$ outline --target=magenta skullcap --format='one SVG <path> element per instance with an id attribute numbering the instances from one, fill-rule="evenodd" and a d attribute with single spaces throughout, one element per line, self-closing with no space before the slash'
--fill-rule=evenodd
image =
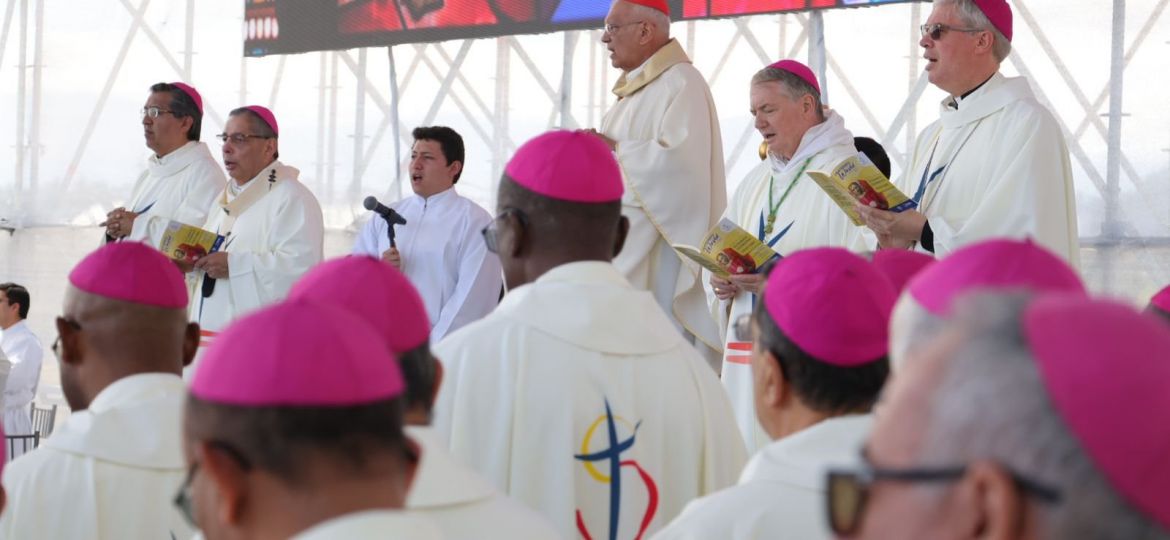
<path id="1" fill-rule="evenodd" d="M 763 296 L 766 310 L 781 331 L 803 351 L 819 361 L 841 367 L 854 367 L 880 359 L 888 354 L 888 336 L 889 320 L 897 295 L 887 279 L 865 259 L 840 248 L 816 248 L 799 251 L 779 261 L 770 274 Z"/>
<path id="2" fill-rule="evenodd" d="M 516 152 L 508 163 L 505 170 L 506 175 L 518 184 L 535 193 L 549 198 L 580 203 L 595 203 L 616 201 L 622 198 L 624 190 L 621 172 L 617 162 L 608 146 L 593 134 L 577 131 L 557 130 L 544 133 L 523 144 Z"/>
<path id="3" fill-rule="evenodd" d="M 382 338 L 359 316 L 341 307 L 303 298 L 290 300 L 262 309 L 234 322 L 212 344 L 198 366 L 191 388 L 192 395 L 200 400 L 227 405 L 251 407 L 335 407 L 361 405 L 393 398 L 403 393 L 405 384 L 396 359 L 384 344 Z"/>
<path id="4" fill-rule="evenodd" d="M 243 108 L 251 111 L 261 118 L 272 130 L 275 135 L 279 137 L 279 128 L 274 114 L 272 111 L 265 107 L 257 105 L 251 105 L 243 107 Z"/>
<path id="5" fill-rule="evenodd" d="M 203 114 L 203 102 L 200 94 L 193 86 L 180 82 L 172 82 L 171 85 L 178 88 L 190 97 L 195 104 L 200 114 Z"/>
<path id="6" fill-rule="evenodd" d="M 305 298 L 343 307 L 362 317 L 381 337 L 393 354 L 400 355 L 427 344 L 430 332 L 430 321 L 423 302 L 415 288 L 403 274 L 391 266 L 377 259 L 363 255 L 354 255 L 331 260 L 314 267 L 293 286 L 289 294 L 290 299 Z"/>
<path id="7" fill-rule="evenodd" d="M 1167 286 L 1153 296 L 1150 301 L 1150 305 L 1165 312 L 1170 313 L 1170 285 Z"/>
<path id="8" fill-rule="evenodd" d="M 1164 528 L 1170 529 L 1170 435 L 1165 423 L 1170 416 L 1170 334 L 1164 324 L 1129 307 L 1112 301 L 1088 298 L 1081 295 L 1062 294 L 1039 297 L 1030 303 L 1024 314 L 1023 329 L 1049 397 L 1058 413 L 1097 468 L 1121 496 Z"/>
<path id="9" fill-rule="evenodd" d="M 106 244 L 88 255 L 72 269 L 68 277 L 70 283 L 79 290 L 107 298 L 156 307 L 175 309 L 187 308 L 188 294 L 183 274 L 172 261 L 150 246 L 142 242 L 124 241 Z"/>
<path id="10" fill-rule="evenodd" d="M 1022 289 L 1037 292 L 1074 292 L 1086 295 L 1084 286 L 1077 274 L 1067 263 L 1049 251 L 1029 240 L 993 239 L 969 245 L 959 249 L 917 274 L 908 284 L 908 290 L 912 298 L 931 314 L 946 317 L 954 300 L 963 293 L 978 289 Z"/>
<path id="11" fill-rule="evenodd" d="M 799 61 L 788 59 L 784 59 L 771 64 L 767 67 L 781 70 L 789 72 L 803 80 L 811 86 L 820 94 L 821 88 L 815 75 L 809 67 Z"/>
<path id="12" fill-rule="evenodd" d="M 896 292 L 900 294 L 906 287 L 909 281 L 917 274 L 935 261 L 933 257 L 916 251 L 900 249 L 882 249 L 875 252 L 872 257 L 872 264 L 890 281 Z"/>
<path id="13" fill-rule="evenodd" d="M 1011 8 L 1006 0 L 974 0 L 975 4 L 984 14 L 995 28 L 1001 32 L 1007 39 L 1010 42 L 1013 36 L 1013 17 Z"/>

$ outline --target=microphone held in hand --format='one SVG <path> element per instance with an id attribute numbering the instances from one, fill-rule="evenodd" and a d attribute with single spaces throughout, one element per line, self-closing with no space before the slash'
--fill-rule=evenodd
<path id="1" fill-rule="evenodd" d="M 383 217 L 387 223 L 387 232 L 391 248 L 396 246 L 394 225 L 406 225 L 407 221 L 393 209 L 382 204 L 373 196 L 367 196 L 363 202 L 363 206 L 367 209 Z"/>
<path id="2" fill-rule="evenodd" d="M 391 225 L 404 225 L 407 223 L 405 219 L 393 209 L 382 204 L 373 196 L 369 196 L 364 199 L 363 206 L 368 210 L 372 211 L 381 216 Z"/>

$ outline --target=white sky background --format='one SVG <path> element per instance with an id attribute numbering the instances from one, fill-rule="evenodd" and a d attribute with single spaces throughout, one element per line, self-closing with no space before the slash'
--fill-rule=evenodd
<path id="1" fill-rule="evenodd" d="M 65 176 L 132 22 L 127 6 L 136 8 L 142 0 L 45 2 L 44 48 L 39 177 L 33 185 L 26 168 L 21 190 L 17 191 L 15 170 L 19 13 L 15 13 L 0 59 L 0 201 L 0 216 L 26 225 L 55 224 L 91 225 L 127 197 L 146 155 L 138 114 L 151 83 L 182 79 L 142 30 L 134 37 L 73 178 L 66 190 Z M 333 167 L 329 167 L 330 141 L 318 139 L 319 130 L 328 135 L 330 119 L 319 117 L 318 83 L 322 59 L 333 60 L 333 53 L 311 53 L 288 56 L 278 85 L 274 85 L 280 57 L 241 60 L 241 0 L 204 0 L 196 3 L 192 83 L 201 91 L 208 109 L 202 136 L 218 157 L 219 145 L 211 136 L 223 129 L 210 112 L 223 118 L 230 109 L 246 102 L 272 106 L 280 122 L 282 162 L 298 167 L 326 209 L 328 227 L 345 228 L 364 215 L 359 203 L 366 194 L 388 195 L 395 173 L 393 141 L 388 129 L 354 192 L 355 78 L 347 65 L 339 61 Z M 1123 214 L 1135 235 L 1170 236 L 1170 96 L 1164 84 L 1170 67 L 1170 14 L 1164 14 L 1132 59 L 1125 78 L 1123 151 L 1140 178 L 1136 184 L 1122 171 Z M 891 124 L 911 86 L 909 56 L 918 32 L 911 27 L 911 4 L 825 12 L 826 47 L 882 127 Z M 759 136 L 753 132 L 739 153 L 734 146 L 751 121 L 747 113 L 748 79 L 763 64 L 741 38 L 723 66 L 719 63 L 736 29 L 733 21 L 697 22 L 694 62 L 709 79 L 720 68 L 712 87 L 718 105 L 731 190 L 754 163 Z M 1108 86 L 1112 2 L 1101 0 L 1030 0 L 1023 2 L 1090 102 Z M 1074 131 L 1087 115 L 1017 9 L 1015 53 L 1029 68 L 1058 116 Z M 515 53 L 510 60 L 508 134 L 516 145 L 548 128 L 554 105 Z M 433 123 L 450 125 L 464 134 L 469 153 L 459 191 L 492 209 L 495 183 L 491 143 L 477 134 L 470 121 L 448 97 Z M 603 107 L 587 108 L 591 87 L 595 101 L 601 97 L 603 68 L 608 89 L 616 77 L 593 33 L 584 32 L 574 54 L 572 116 L 581 127 L 597 125 Z M 178 64 L 183 64 L 185 0 L 149 0 L 144 20 Z M 495 108 L 497 40 L 476 40 L 461 70 L 490 112 Z M 421 64 L 402 94 L 400 113 L 404 126 L 417 126 L 430 108 L 441 79 Z M 553 89 L 560 87 L 564 34 L 522 36 L 517 39 Z M 798 16 L 749 18 L 750 27 L 772 60 L 780 57 L 781 20 L 785 27 L 786 47 L 792 47 L 802 27 Z M 1097 236 L 1103 213 L 1103 201 L 1082 166 L 1074 160 L 1082 237 Z M 877 136 L 835 71 L 828 76 L 829 104 L 842 113 L 855 135 Z M 370 90 L 389 102 L 389 71 L 385 47 L 367 50 Z M 1125 43 L 1131 44 L 1163 0 L 1129 0 Z M 1105 175 L 1107 139 L 1091 127 L 1078 139 L 1102 179 Z M 918 102 L 916 131 L 935 118 L 942 93 L 930 86 Z M 474 121 L 491 136 L 492 119 L 481 113 L 468 89 L 456 82 L 454 93 L 471 109 Z M 369 145 L 384 117 L 372 100 L 365 101 L 365 145 Z M 395 47 L 400 81 L 417 53 L 413 45 Z M 446 65 L 432 47 L 427 55 L 445 75 Z M 687 40 L 687 23 L 672 28 L 684 45 Z M 461 41 L 439 44 L 453 58 Z M 890 152 L 905 152 L 904 131 Z M 591 50 L 598 63 L 590 86 Z M 245 69 L 246 94 L 241 99 L 242 65 Z M 1017 72 L 1010 60 L 1003 71 L 1011 76 Z M 792 56 L 807 60 L 804 45 Z M 1094 113 L 1108 113 L 1108 99 Z M 922 22 L 931 6 L 920 5 Z M 32 63 L 32 39 L 29 35 L 28 62 Z M 32 69 L 27 80 L 31 101 Z M 356 63 L 358 52 L 347 52 Z"/>

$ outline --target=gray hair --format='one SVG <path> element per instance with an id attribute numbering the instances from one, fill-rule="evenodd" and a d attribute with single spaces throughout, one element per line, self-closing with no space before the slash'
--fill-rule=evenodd
<path id="1" fill-rule="evenodd" d="M 961 332 L 960 344 L 948 359 L 932 399 L 919 458 L 925 463 L 950 465 L 988 458 L 1029 480 L 1060 490 L 1062 501 L 1053 505 L 1036 502 L 1043 538 L 1146 539 L 1168 539 L 1170 535 L 1120 497 L 1083 450 L 1052 405 L 1020 326 L 1029 295 L 1017 294 L 983 294 L 965 298 L 957 304 L 951 328 Z"/>
<path id="2" fill-rule="evenodd" d="M 933 0 L 933 6 L 953 5 L 957 7 L 956 11 L 964 26 L 968 28 L 990 31 L 994 35 L 993 53 L 998 62 L 1003 62 L 1011 52 L 1011 43 L 1002 32 L 995 27 L 973 0 Z"/>
<path id="3" fill-rule="evenodd" d="M 641 19 L 650 26 L 655 28 L 657 32 L 669 38 L 671 21 L 670 17 L 664 13 L 648 6 L 627 2 L 640 19 Z"/>
<path id="4" fill-rule="evenodd" d="M 924 308 L 907 290 L 901 294 L 895 306 L 890 319 L 889 355 L 891 372 L 904 370 L 906 358 L 919 346 L 944 331 L 946 320 L 933 314 Z"/>
<path id="5" fill-rule="evenodd" d="M 824 120 L 824 109 L 819 91 L 803 79 L 788 71 L 772 67 L 765 67 L 756 73 L 751 80 L 751 85 L 755 85 L 770 82 L 776 82 L 781 84 L 792 99 L 798 99 L 807 94 L 813 96 L 815 103 L 815 109 L 820 120 Z"/>

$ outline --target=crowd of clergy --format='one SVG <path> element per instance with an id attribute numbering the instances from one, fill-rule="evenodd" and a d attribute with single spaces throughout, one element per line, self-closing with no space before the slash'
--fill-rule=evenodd
<path id="1" fill-rule="evenodd" d="M 618 100 L 596 129 L 549 131 L 522 144 L 506 163 L 492 214 L 455 191 L 466 160 L 461 135 L 441 125 L 414 129 L 409 171 L 413 196 L 394 202 L 360 229 L 351 255 L 323 261 L 323 211 L 295 168 L 279 161 L 279 126 L 274 112 L 258 105 L 232 109 L 222 134 L 222 168 L 201 140 L 202 97 L 182 82 L 154 84 L 141 114 L 150 158 L 127 203 L 107 215 L 104 243 L 71 269 L 52 347 L 71 415 L 30 453 L 1 453 L 0 538 L 7 539 L 703 539 L 1170 539 L 1170 286 L 1140 307 L 1090 294 L 1078 273 L 1078 233 L 1068 150 L 1057 119 L 1034 97 L 1027 80 L 1000 75 L 999 65 L 1011 52 L 1013 13 L 1006 0 L 936 0 L 920 37 L 930 82 L 947 93 L 937 120 L 920 133 L 896 185 L 917 203 L 901 213 L 858 203 L 859 226 L 808 176 L 863 151 L 889 168 L 879 144 L 854 137 L 842 116 L 822 102 L 820 82 L 807 66 L 786 58 L 759 70 L 746 85 L 756 128 L 764 140 L 759 165 L 728 195 L 716 105 L 705 81 L 671 33 L 666 0 L 615 0 L 601 37 L 621 75 L 614 88 Z M 0 395 L 8 435 L 31 433 L 29 413 L 42 363 L 42 343 L 27 329 L 30 291 L 0 283 Z M 779 252 L 780 258 L 752 273 L 718 277 L 677 253 L 671 245 L 698 242 L 724 218 Z M 187 259 L 158 248 L 183 223 L 223 236 L 219 249 Z"/>

